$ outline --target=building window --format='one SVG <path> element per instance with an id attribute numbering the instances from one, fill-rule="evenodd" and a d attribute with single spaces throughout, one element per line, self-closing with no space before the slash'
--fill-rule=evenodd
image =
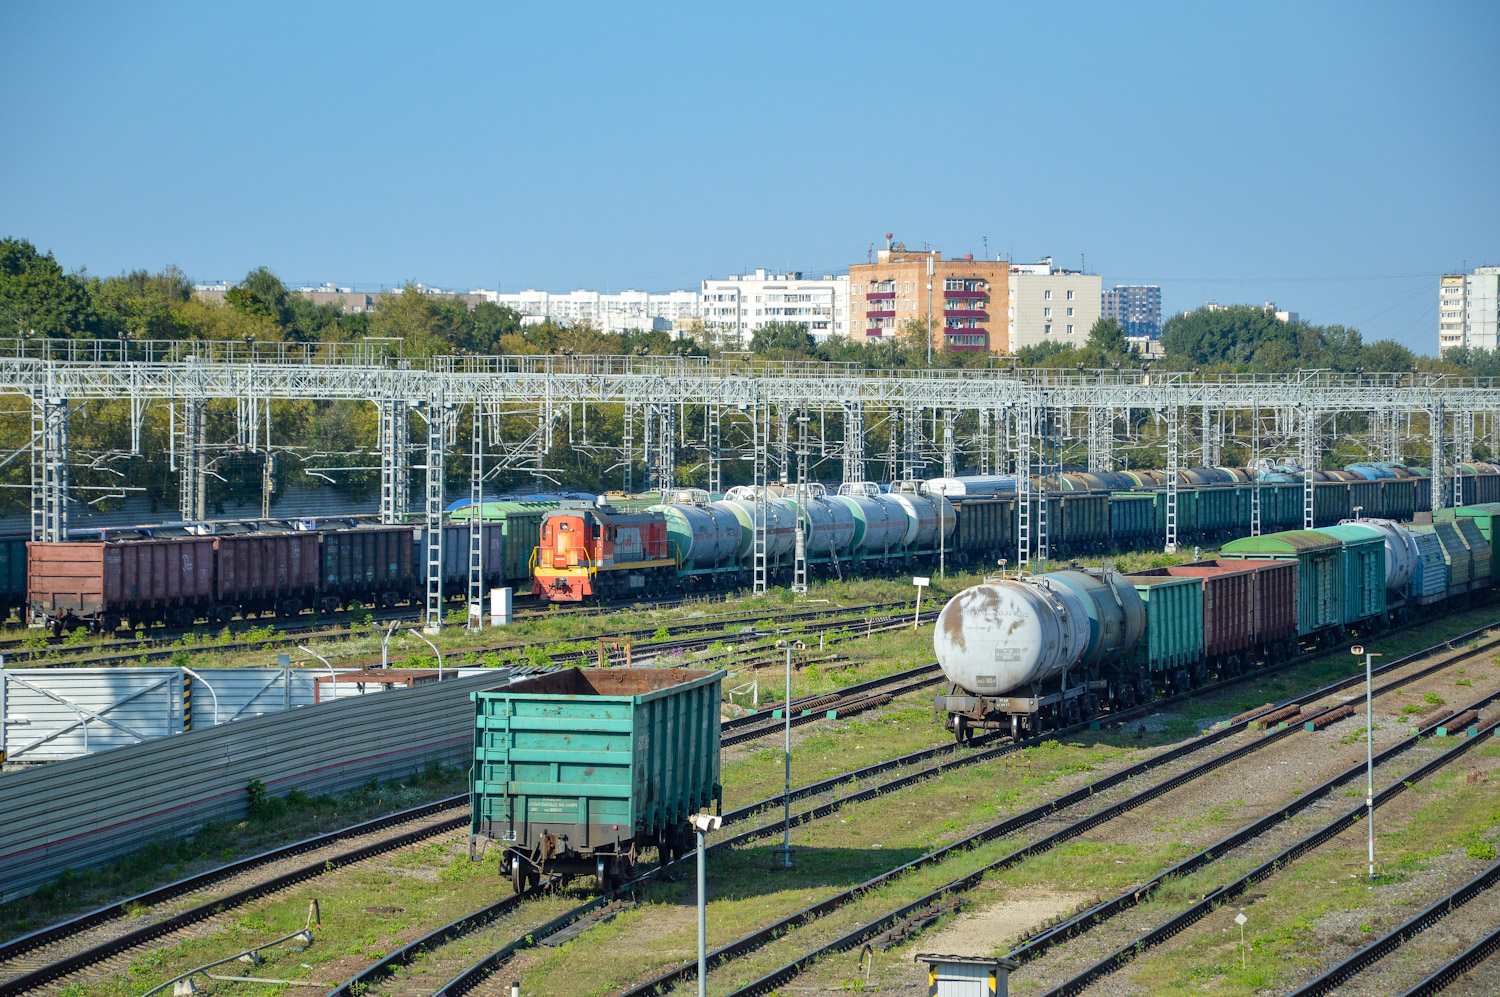
<path id="1" fill-rule="evenodd" d="M 1052 331 L 1052 327 L 1050 323 L 1045 325 L 1044 326 L 1044 335 L 1049 335 Z"/>
<path id="2" fill-rule="evenodd" d="M 1066 310 L 1067 317 L 1074 317 L 1074 308 L 1069 306 Z"/>
<path id="3" fill-rule="evenodd" d="M 1043 296 L 1045 300 L 1050 300 L 1052 297 L 1052 291 L 1049 289 L 1043 291 Z"/>
<path id="4" fill-rule="evenodd" d="M 1074 329 L 1075 329 L 1074 325 L 1070 324 L 1067 327 L 1067 334 L 1072 335 L 1074 334 Z"/>
<path id="5" fill-rule="evenodd" d="M 1066 291 L 1066 296 L 1067 300 L 1073 300 L 1075 296 L 1075 291 L 1070 289 Z"/>
<path id="6" fill-rule="evenodd" d="M 1052 318 L 1052 307 L 1044 307 L 1044 318 Z"/>

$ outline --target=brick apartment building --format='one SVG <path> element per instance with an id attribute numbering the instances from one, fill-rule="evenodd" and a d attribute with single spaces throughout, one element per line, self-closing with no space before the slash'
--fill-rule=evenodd
<path id="1" fill-rule="evenodd" d="M 939 350 L 987 351 L 999 354 L 1009 352 L 1007 315 L 1009 263 L 966 258 L 943 261 L 940 251 L 909 251 L 901 244 L 888 242 L 886 249 L 878 251 L 876 262 L 850 266 L 850 339 L 869 345 L 898 337 L 910 321 L 927 319 L 930 306 L 932 349 Z M 932 270 L 930 302 L 928 290 L 930 262 Z"/>

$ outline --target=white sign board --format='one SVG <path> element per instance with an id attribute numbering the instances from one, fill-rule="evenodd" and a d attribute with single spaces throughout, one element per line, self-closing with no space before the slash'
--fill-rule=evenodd
<path id="1" fill-rule="evenodd" d="M 930 586 L 930 577 L 920 577 L 914 576 L 912 583 L 916 586 Z"/>

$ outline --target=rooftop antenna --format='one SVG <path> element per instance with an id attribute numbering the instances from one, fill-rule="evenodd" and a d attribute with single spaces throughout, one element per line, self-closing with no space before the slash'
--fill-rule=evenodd
<path id="1" fill-rule="evenodd" d="M 873 258 L 874 254 L 873 247 L 873 242 L 869 243 L 869 248 L 867 252 L 867 263 L 873 263 Z"/>
<path id="2" fill-rule="evenodd" d="M 984 255 L 984 259 L 988 260 L 987 236 L 982 236 L 982 240 Z"/>

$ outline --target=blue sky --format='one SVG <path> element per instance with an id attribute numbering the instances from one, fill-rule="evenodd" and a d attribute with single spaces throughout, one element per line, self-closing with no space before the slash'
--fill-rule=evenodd
<path id="1" fill-rule="evenodd" d="M 669 289 L 757 266 L 828 272 L 862 261 L 884 232 L 952 254 L 998 252 L 1023 262 L 1045 255 L 1101 273 L 1105 283 L 1160 282 L 1167 313 L 1216 301 L 1275 301 L 1315 322 L 1341 322 L 1433 352 L 1437 273 L 1500 260 L 1500 184 L 1496 184 L 1500 19 L 1493 4 L 921 4 L 143 5 L 8 4 L 0 86 L 0 234 L 17 234 L 96 274 L 176 263 L 197 280 L 234 279 L 264 263 L 289 281 L 392 285 L 410 278 L 445 287 Z"/>

